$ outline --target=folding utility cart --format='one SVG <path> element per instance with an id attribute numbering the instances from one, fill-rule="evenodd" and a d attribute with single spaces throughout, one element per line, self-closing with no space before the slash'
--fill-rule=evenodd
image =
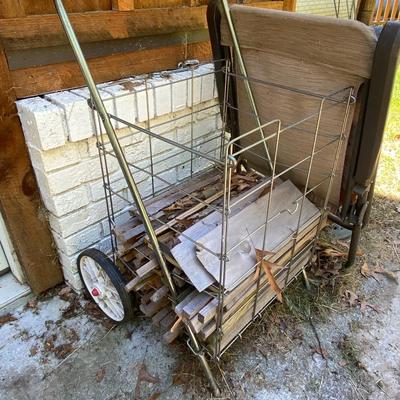
<path id="1" fill-rule="evenodd" d="M 172 138 L 160 133 L 160 126 L 132 123 L 106 111 L 61 1 L 55 0 L 58 12 L 91 93 L 90 106 L 99 118 L 97 138 L 108 211 L 112 252 L 106 255 L 95 249 L 85 250 L 78 259 L 79 269 L 84 283 L 96 303 L 113 321 L 122 321 L 131 316 L 136 306 L 165 331 L 163 338 L 169 343 L 182 334 L 188 335 L 188 346 L 199 359 L 216 395 L 220 393 L 207 360 L 218 362 L 221 356 L 276 297 L 282 300 L 284 289 L 309 265 L 320 230 L 331 220 L 353 231 L 348 263 L 353 263 L 361 228 L 366 222 L 399 49 L 399 24 L 388 23 L 380 34 L 358 22 L 294 14 L 227 4 L 226 0 L 212 2 L 208 9 L 208 23 L 215 61 L 211 64 L 184 63 L 180 70 L 181 78 L 167 83 L 171 85 L 184 85 L 189 94 L 190 114 L 179 114 L 165 122 L 179 124 L 180 119 L 190 120 L 192 128 L 186 136 Z M 130 136 L 143 135 L 148 143 L 148 163 L 143 163 L 124 153 L 114 129 L 117 123 L 130 128 Z M 198 135 L 193 128 L 201 114 L 208 110 L 218 110 L 220 129 L 207 135 Z M 117 159 L 129 190 L 127 197 L 114 188 L 107 169 L 111 159 Z M 197 100 L 203 84 L 211 79 L 220 99 L 205 106 Z M 131 206 L 129 219 L 120 224 L 113 203 L 122 200 Z M 146 97 L 147 113 L 151 108 L 151 89 L 144 78 L 142 95 Z M 142 189 L 136 182 L 146 175 L 151 183 Z M 168 150 L 159 158 L 154 150 L 161 144 Z M 179 173 L 178 181 L 170 179 L 171 174 Z"/>

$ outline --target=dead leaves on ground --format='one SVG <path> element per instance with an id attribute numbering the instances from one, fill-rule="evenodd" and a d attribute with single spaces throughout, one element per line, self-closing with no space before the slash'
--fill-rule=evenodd
<path id="1" fill-rule="evenodd" d="M 349 307 L 353 307 L 360 306 L 360 309 L 363 314 L 365 312 L 367 308 L 369 308 L 378 313 L 380 312 L 380 309 L 375 305 L 368 302 L 367 301 L 360 298 L 359 295 L 352 291 L 348 289 L 344 291 L 344 297 L 345 299 L 348 303 Z"/>
<path id="2" fill-rule="evenodd" d="M 387 270 L 381 266 L 377 266 L 372 268 L 370 268 L 366 261 L 361 266 L 360 271 L 363 276 L 367 278 L 371 277 L 378 281 L 377 274 L 379 274 L 383 275 L 390 280 L 396 282 L 394 283 L 399 284 L 398 279 L 395 273 Z"/>
<path id="3" fill-rule="evenodd" d="M 0 327 L 10 322 L 16 321 L 18 319 L 10 314 L 7 314 L 0 317 Z"/>
<path id="4" fill-rule="evenodd" d="M 146 363 L 142 362 L 139 369 L 137 381 L 135 389 L 135 394 L 134 399 L 136 400 L 140 400 L 141 398 L 141 386 L 143 382 L 146 382 L 152 384 L 156 384 L 160 382 L 160 379 L 156 376 L 151 375 L 148 371 L 147 368 Z"/>
<path id="5" fill-rule="evenodd" d="M 105 376 L 106 372 L 106 371 L 105 367 L 100 368 L 97 372 L 95 378 L 97 383 L 98 383 L 102 382 Z"/>

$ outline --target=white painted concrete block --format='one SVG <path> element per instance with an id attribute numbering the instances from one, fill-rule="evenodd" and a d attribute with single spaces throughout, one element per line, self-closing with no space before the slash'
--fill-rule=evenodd
<path id="1" fill-rule="evenodd" d="M 152 86 L 149 82 L 145 83 L 145 81 L 136 79 L 132 79 L 133 90 L 135 91 L 136 95 L 137 122 L 144 122 L 154 118 L 155 114 L 155 107 L 154 90 Z"/>
<path id="2" fill-rule="evenodd" d="M 65 255 L 70 256 L 77 253 L 82 251 L 84 249 L 90 247 L 94 243 L 98 242 L 101 238 L 102 229 L 101 224 L 96 224 L 86 228 L 73 235 L 66 238 L 61 237 L 57 234 L 54 234 L 55 241 L 59 250 Z"/>
<path id="3" fill-rule="evenodd" d="M 170 79 L 160 77 L 156 77 L 151 80 L 151 84 L 154 88 L 155 106 L 155 115 L 160 116 L 168 114 L 172 111 L 172 103 L 171 84 Z"/>
<path id="4" fill-rule="evenodd" d="M 111 94 L 113 99 L 113 112 L 115 116 L 132 124 L 135 124 L 136 120 L 136 107 L 135 94 L 133 90 L 128 89 L 126 85 L 122 84 L 118 84 L 114 83 L 114 84 L 107 85 L 102 87 L 102 91 Z M 127 125 L 119 121 L 115 121 L 115 125 L 116 129 L 121 129 L 127 127 Z"/>
<path id="5" fill-rule="evenodd" d="M 92 181 L 101 178 L 101 173 L 100 162 L 98 158 L 86 160 L 78 164 L 53 172 L 46 174 L 39 170 L 34 170 L 38 180 L 40 190 L 43 197 L 47 196 L 51 197 L 58 194 L 75 188 L 84 183 Z M 113 157 L 109 157 L 108 166 L 110 173 L 115 172 L 118 167 L 117 160 Z"/>
<path id="6" fill-rule="evenodd" d="M 89 204 L 89 198 L 86 186 L 80 186 L 75 189 L 68 191 L 58 195 L 47 197 L 49 196 L 42 196 L 46 207 L 49 211 L 53 213 L 56 217 L 60 217 L 67 214 L 84 207 Z"/>
<path id="7" fill-rule="evenodd" d="M 201 70 L 199 71 L 197 67 L 196 69 L 190 70 L 188 73 L 189 78 L 187 82 L 187 93 L 188 91 L 187 100 L 187 105 L 188 107 L 192 107 L 192 105 L 196 105 L 200 103 L 201 101 L 201 89 L 202 79 L 200 75 L 201 75 Z"/>
<path id="8" fill-rule="evenodd" d="M 81 158 L 80 148 L 82 143 L 66 143 L 65 146 L 60 147 L 44 151 L 31 146 L 28 147 L 29 152 L 32 164 L 35 169 L 38 169 L 44 172 L 50 172 L 54 170 L 61 169 L 65 167 L 79 163 Z"/>
<path id="9" fill-rule="evenodd" d="M 170 79 L 172 83 L 172 111 L 175 112 L 186 108 L 188 99 L 187 90 L 188 83 L 187 82 L 189 77 L 187 71 L 181 72 L 174 72 L 170 74 Z"/>
<path id="10" fill-rule="evenodd" d="M 49 221 L 51 229 L 63 237 L 67 237 L 84 229 L 89 226 L 101 221 L 107 214 L 107 210 L 105 201 L 101 201 L 90 204 L 86 207 L 78 210 L 70 214 L 60 217 L 56 217 L 49 213 Z"/>
<path id="11" fill-rule="evenodd" d="M 83 282 L 82 282 L 78 273 L 73 273 L 69 270 L 67 268 L 63 268 L 63 272 L 66 283 L 70 286 L 77 292 L 81 292 L 84 288 Z"/>
<path id="12" fill-rule="evenodd" d="M 97 111 L 90 110 L 91 118 L 94 129 L 98 134 L 103 134 L 106 132 L 103 123 L 99 117 Z M 102 99 L 107 112 L 113 114 L 115 111 L 115 109 L 112 95 L 106 92 L 99 90 L 100 95 Z M 71 90 L 71 92 L 87 100 L 90 99 L 90 92 L 88 87 Z M 116 127 L 116 120 L 110 120 L 114 128 Z"/>
<path id="13" fill-rule="evenodd" d="M 159 128 L 156 127 L 152 129 L 153 132 L 157 134 L 161 137 L 160 139 L 156 137 L 152 137 L 151 141 L 153 154 L 159 154 L 166 151 L 171 150 L 173 150 L 173 145 L 162 140 L 161 138 L 166 138 L 175 142 L 176 142 L 177 138 L 176 137 L 176 130 L 173 126 L 173 124 L 170 124 L 170 130 L 165 131 L 165 126 L 163 126 Z"/>
<path id="14" fill-rule="evenodd" d="M 94 129 L 93 120 L 91 114 L 92 112 L 88 105 L 87 100 L 69 91 L 64 91 L 45 95 L 45 98 L 54 104 L 60 107 L 63 111 L 68 133 L 68 137 L 69 141 L 74 142 L 82 140 L 91 137 L 94 133 Z"/>
<path id="15" fill-rule="evenodd" d="M 77 262 L 77 257 L 79 256 L 79 252 L 71 256 L 68 256 L 63 253 L 59 250 L 58 249 L 59 260 L 62 266 L 63 271 L 67 270 L 69 274 L 71 274 L 78 273 Z"/>
<path id="16" fill-rule="evenodd" d="M 100 180 L 89 184 L 89 187 L 91 195 L 91 200 L 93 201 L 97 201 L 101 200 L 105 198 L 105 195 L 104 188 L 102 180 Z M 113 179 L 110 183 L 111 188 L 114 192 L 118 193 L 120 192 L 127 187 L 125 179 L 123 177 L 118 180 Z"/>
<path id="17" fill-rule="evenodd" d="M 202 102 L 210 100 L 214 98 L 214 87 L 215 83 L 214 66 L 211 64 L 204 64 L 206 65 L 201 65 L 198 69 L 202 74 L 201 100 Z"/>
<path id="18" fill-rule="evenodd" d="M 38 96 L 33 98 L 20 100 L 16 102 L 19 115 L 27 144 L 42 150 L 46 150 L 56 148 L 65 144 L 67 133 L 62 111 L 59 107 Z"/>
<path id="19" fill-rule="evenodd" d="M 193 133 L 193 135 L 195 139 L 197 139 L 211 132 L 214 132 L 216 128 L 216 121 L 215 116 L 210 116 L 206 118 L 196 122 L 193 126 L 194 135 Z"/>

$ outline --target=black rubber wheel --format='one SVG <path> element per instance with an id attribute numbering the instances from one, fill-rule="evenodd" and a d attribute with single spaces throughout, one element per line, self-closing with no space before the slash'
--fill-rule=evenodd
<path id="1" fill-rule="evenodd" d="M 126 281 L 116 265 L 103 253 L 96 249 L 87 249 L 80 254 L 77 260 L 78 270 L 83 283 L 89 295 L 105 315 L 114 322 L 121 323 L 131 318 L 134 313 L 134 303 L 133 298 L 130 293 L 125 290 Z"/>

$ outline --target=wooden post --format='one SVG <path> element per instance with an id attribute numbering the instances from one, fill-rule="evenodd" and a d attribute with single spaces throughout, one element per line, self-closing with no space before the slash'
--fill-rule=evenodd
<path id="1" fill-rule="evenodd" d="M 10 77 L 9 69 L 4 48 L 0 41 L 0 178 L 0 210 L 3 216 L 7 229 L 29 285 L 35 293 L 39 293 L 63 281 L 61 270 L 52 240 L 46 217 L 42 210 L 42 205 L 37 185 L 26 146 L 22 129 L 17 113 L 15 102 L 16 98 Z"/>
<path id="2" fill-rule="evenodd" d="M 360 0 L 360 2 L 357 15 L 357 19 L 367 25 L 371 24 L 375 8 L 376 2 L 376 0 Z"/>
<path id="3" fill-rule="evenodd" d="M 297 0 L 284 0 L 283 3 L 283 8 L 281 8 L 285 11 L 290 11 L 295 12 L 296 10 L 296 4 Z"/>
<path id="4" fill-rule="evenodd" d="M 112 9 L 116 11 L 130 11 L 134 9 L 134 0 L 112 0 Z"/>

